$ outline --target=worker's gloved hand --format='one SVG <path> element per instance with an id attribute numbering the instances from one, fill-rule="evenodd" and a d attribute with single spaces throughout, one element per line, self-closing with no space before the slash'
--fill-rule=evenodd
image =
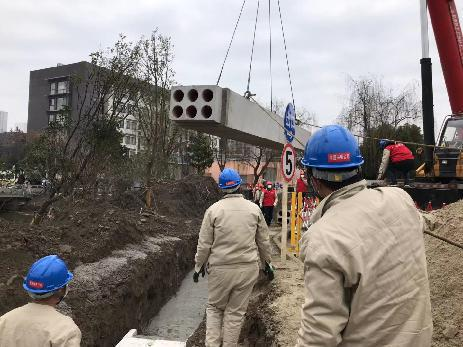
<path id="1" fill-rule="evenodd" d="M 205 275 L 205 271 L 204 264 L 199 271 L 200 272 L 194 272 L 193 276 L 193 280 L 196 284 L 197 283 L 199 279 L 199 275 L 201 274 L 204 279 Z"/>
<path id="2" fill-rule="evenodd" d="M 265 262 L 265 266 L 264 270 L 263 270 L 266 275 L 268 280 L 271 281 L 274 279 L 274 268 L 272 264 L 267 262 Z"/>

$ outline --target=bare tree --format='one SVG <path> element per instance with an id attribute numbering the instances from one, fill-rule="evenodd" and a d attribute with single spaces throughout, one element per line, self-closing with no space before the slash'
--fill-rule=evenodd
<path id="1" fill-rule="evenodd" d="M 414 85 L 407 86 L 395 94 L 391 88 L 386 88 L 381 80 L 375 77 L 364 77 L 356 80 L 349 76 L 347 83 L 348 94 L 349 94 L 347 105 L 342 111 L 339 117 L 339 121 L 348 128 L 354 131 L 359 132 L 363 135 L 368 135 L 372 128 L 385 124 L 389 124 L 396 128 L 405 123 L 412 123 L 421 118 L 421 111 L 420 102 L 416 94 Z"/>
<path id="2" fill-rule="evenodd" d="M 125 37 L 121 36 L 114 46 L 106 50 L 101 50 L 91 54 L 91 63 L 85 75 L 74 75 L 69 82 L 74 94 L 77 95 L 74 108 L 64 107 L 51 121 L 49 126 L 29 154 L 29 162 L 34 162 L 34 156 L 46 162 L 46 171 L 51 184 L 46 198 L 35 215 L 32 223 L 39 223 L 48 209 L 55 201 L 73 192 L 76 186 L 87 179 L 93 179 L 99 174 L 98 169 L 118 155 L 122 154 L 120 145 L 121 135 L 118 129 L 119 121 L 125 117 L 125 109 L 130 100 L 136 93 L 136 84 L 134 78 L 137 68 L 139 53 L 139 47 L 126 41 Z"/>
<path id="3" fill-rule="evenodd" d="M 376 178 L 376 171 L 378 167 L 381 155 L 377 139 L 382 138 L 407 140 L 406 136 L 412 136 L 410 132 L 403 132 L 404 126 L 414 125 L 421 116 L 421 103 L 415 92 L 415 85 L 411 84 L 397 92 L 390 88 L 385 87 L 380 79 L 370 76 L 356 80 L 350 77 L 347 82 L 348 100 L 346 105 L 338 118 L 339 122 L 355 133 L 360 135 L 359 140 L 362 152 L 365 158 L 364 171 L 367 178 Z M 417 134 L 413 133 L 413 138 L 417 138 Z"/>
<path id="4" fill-rule="evenodd" d="M 228 162 L 230 158 L 229 153 L 229 140 L 225 138 L 221 138 L 211 137 L 211 143 L 213 144 L 214 156 L 215 159 L 219 166 L 221 172 L 222 171 L 226 168 L 225 167 L 226 163 Z"/>
<path id="5" fill-rule="evenodd" d="M 244 154 L 243 161 L 253 168 L 253 177 L 254 175 L 253 183 L 254 185 L 258 183 L 260 177 L 264 175 L 270 163 L 274 161 L 278 157 L 276 151 L 271 149 L 259 147 L 250 147 L 248 153 Z"/>
<path id="6" fill-rule="evenodd" d="M 185 134 L 182 129 L 173 125 L 169 118 L 169 109 L 170 89 L 173 83 L 174 73 L 172 66 L 173 55 L 170 37 L 165 37 L 155 30 L 149 38 L 143 38 L 138 42 L 141 49 L 140 65 L 136 75 L 139 82 L 139 99 L 135 107 L 134 113 L 138 120 L 143 142 L 145 162 L 145 167 L 143 176 L 147 190 L 146 202 L 149 206 L 151 199 L 151 188 L 154 179 L 170 175 L 169 164 L 174 154 L 178 152 Z"/>

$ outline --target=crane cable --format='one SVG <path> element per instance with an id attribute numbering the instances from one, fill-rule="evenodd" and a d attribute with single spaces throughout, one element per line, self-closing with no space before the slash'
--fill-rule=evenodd
<path id="1" fill-rule="evenodd" d="M 256 32 L 258 19 L 260 4 L 260 0 L 258 0 L 257 3 L 257 7 L 255 21 L 254 26 L 253 39 L 252 43 L 250 59 L 248 77 L 247 85 L 245 94 L 245 97 L 249 99 L 252 95 L 249 88 L 250 88 L 250 84 L 252 67 L 253 58 L 255 43 Z"/>
<path id="2" fill-rule="evenodd" d="M 288 57 L 286 40 L 282 16 L 281 11 L 280 0 L 277 0 L 279 15 L 281 26 L 282 33 L 284 46 L 286 61 L 287 68 L 289 81 L 291 93 L 292 102 L 295 109 L 295 106 L 293 88 L 290 70 L 289 61 Z"/>
<path id="3" fill-rule="evenodd" d="M 246 1 L 247 0 L 243 0 L 239 15 L 235 24 L 234 30 L 233 31 L 232 36 L 227 49 L 224 60 L 222 64 L 218 78 L 216 84 L 217 86 L 219 83 L 223 72 L 224 66 L 228 57 L 229 52 L 231 48 L 232 43 L 234 39 L 237 28 L 241 18 Z"/>
<path id="4" fill-rule="evenodd" d="M 272 40 L 271 19 L 271 0 L 268 0 L 268 13 L 269 33 L 269 62 L 270 82 L 270 109 L 272 113 L 273 111 L 273 85 L 272 64 Z"/>

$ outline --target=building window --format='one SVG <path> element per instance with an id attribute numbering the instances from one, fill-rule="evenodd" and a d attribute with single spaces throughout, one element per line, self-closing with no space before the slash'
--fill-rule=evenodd
<path id="1" fill-rule="evenodd" d="M 124 120 L 121 120 L 119 123 L 118 127 L 122 129 L 124 128 Z"/>
<path id="2" fill-rule="evenodd" d="M 59 110 L 65 109 L 63 108 L 67 106 L 67 98 L 65 97 L 60 97 L 56 99 L 56 109 Z"/>
<path id="3" fill-rule="evenodd" d="M 50 82 L 50 95 L 52 95 L 56 94 L 57 87 L 57 83 L 56 82 L 52 82 L 51 84 Z"/>
<path id="4" fill-rule="evenodd" d="M 58 94 L 67 93 L 68 91 L 68 81 L 61 81 L 57 83 L 57 92 Z"/>
<path id="5" fill-rule="evenodd" d="M 131 135 L 127 135 L 126 137 L 125 135 L 125 144 L 130 145 L 136 145 L 136 136 Z"/>
<path id="6" fill-rule="evenodd" d="M 49 117 L 48 121 L 49 123 L 49 124 L 54 122 L 55 120 L 55 116 L 54 114 L 50 114 Z"/>
<path id="7" fill-rule="evenodd" d="M 126 129 L 132 130 L 136 131 L 137 129 L 137 121 L 133 120 L 126 120 Z"/>
<path id="8" fill-rule="evenodd" d="M 49 110 L 52 111 L 56 110 L 56 103 L 57 99 L 55 98 L 50 98 L 49 101 Z"/>

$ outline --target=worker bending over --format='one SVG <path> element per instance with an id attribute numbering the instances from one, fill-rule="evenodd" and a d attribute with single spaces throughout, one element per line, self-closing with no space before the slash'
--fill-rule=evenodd
<path id="1" fill-rule="evenodd" d="M 430 296 L 423 237 L 424 223 L 409 195 L 400 188 L 392 187 L 368 189 L 361 173 L 362 158 L 356 139 L 347 129 L 337 125 L 325 126 L 313 135 L 305 147 L 303 165 L 307 167 L 307 175 L 316 193 L 322 200 L 312 216 L 312 224 L 301 240 L 301 257 L 304 263 L 305 302 L 302 307 L 301 322 L 297 346 L 338 347 L 427 347 L 431 346 L 432 326 Z"/>
<path id="2" fill-rule="evenodd" d="M 271 182 L 267 180 L 265 187 L 262 191 L 260 198 L 260 205 L 268 227 L 270 226 L 273 218 L 273 211 L 278 202 L 278 198 L 277 193 Z"/>
<path id="3" fill-rule="evenodd" d="M 67 293 L 67 286 L 73 277 L 72 273 L 68 271 L 65 262 L 55 255 L 50 255 L 36 261 L 30 269 L 24 281 L 23 286 L 33 301 L 11 311 L 0 317 L 0 347 L 41 347 L 45 346 L 62 347 L 80 347 L 81 335 L 80 330 L 71 318 L 60 313 L 56 310 L 56 306 L 63 300 Z"/>
<path id="4" fill-rule="evenodd" d="M 380 180 L 386 175 L 391 184 L 397 184 L 397 177 L 398 175 L 403 177 L 405 186 L 409 184 L 410 177 L 410 173 L 414 168 L 414 157 L 409 148 L 402 143 L 395 143 L 384 139 L 379 142 L 380 147 L 383 151 L 382 161 L 379 170 L 377 179 Z"/>
<path id="5" fill-rule="evenodd" d="M 226 168 L 219 176 L 219 186 L 226 194 L 224 198 L 212 205 L 205 213 L 200 232 L 195 259 L 195 266 L 194 281 L 197 282 L 201 272 L 204 278 L 205 267 L 208 266 L 208 301 L 206 311 L 206 335 L 205 346 L 210 347 L 224 347 L 237 346 L 243 319 L 246 312 L 252 290 L 257 280 L 259 271 L 258 261 L 259 257 L 265 265 L 269 279 L 273 279 L 273 269 L 271 265 L 271 254 L 268 230 L 261 211 L 257 205 L 245 199 L 240 192 L 241 177 L 235 170 Z"/>

